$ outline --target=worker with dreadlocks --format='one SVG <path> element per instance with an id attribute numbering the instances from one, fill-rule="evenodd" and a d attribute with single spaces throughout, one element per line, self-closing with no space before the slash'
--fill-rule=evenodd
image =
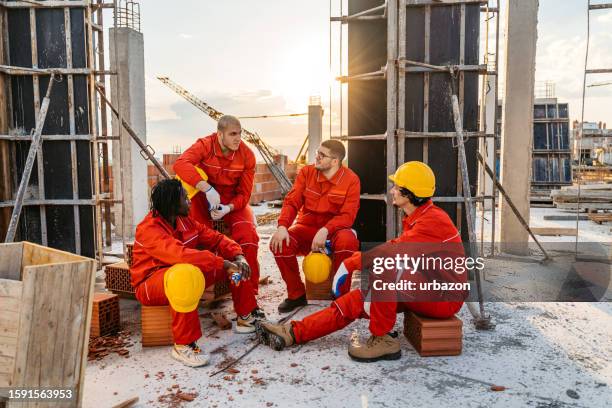
<path id="1" fill-rule="evenodd" d="M 300 321 L 292 321 L 281 325 L 264 322 L 255 323 L 260 340 L 277 351 L 294 344 L 300 344 L 326 335 L 343 328 L 358 318 L 368 318 L 371 335 L 366 344 L 355 342 L 348 349 L 349 356 L 355 360 L 365 362 L 397 359 L 401 357 L 400 343 L 396 333 L 391 333 L 396 320 L 396 313 L 402 311 L 412 311 L 427 317 L 438 318 L 449 318 L 459 311 L 465 298 L 465 292 L 458 296 L 445 294 L 442 298 L 454 300 L 442 301 L 406 301 L 398 300 L 399 293 L 393 291 L 392 296 L 377 302 L 361 289 L 354 289 L 338 298 L 327 308 L 310 315 Z M 456 254 L 463 256 L 460 234 L 445 211 L 433 204 L 431 200 L 435 190 L 435 178 L 431 169 L 423 162 L 411 161 L 399 167 L 394 175 L 389 177 L 395 184 L 391 191 L 393 204 L 402 209 L 405 214 L 402 234 L 383 246 L 392 247 L 391 244 L 408 243 L 424 246 L 425 244 L 451 247 Z M 338 273 L 356 272 L 362 269 L 362 254 L 357 252 L 344 261 Z M 459 275 L 453 271 L 458 281 L 467 282 L 466 274 Z M 408 274 L 409 279 L 417 279 L 418 274 Z M 403 271 L 397 270 L 404 279 Z"/>
<path id="2" fill-rule="evenodd" d="M 132 285 L 135 289 L 136 298 L 145 306 L 169 305 L 172 313 L 172 331 L 175 344 L 171 353 L 172 357 L 188 366 L 196 367 L 207 364 L 208 356 L 201 351 L 196 342 L 202 335 L 197 307 L 205 287 L 232 279 L 230 287 L 235 310 L 238 316 L 235 330 L 240 333 L 250 333 L 254 331 L 254 320 L 265 317 L 257 305 L 253 288 L 249 279 L 251 271 L 240 246 L 232 240 L 189 217 L 190 202 L 180 182 L 174 179 L 167 179 L 159 182 L 153 189 L 151 195 L 151 211 L 136 228 L 132 265 L 130 269 Z"/>
<path id="3" fill-rule="evenodd" d="M 255 219 L 249 203 L 253 186 L 256 160 L 254 154 L 241 139 L 242 130 L 240 122 L 235 116 L 225 115 L 218 120 L 217 132 L 199 139 L 178 158 L 173 168 L 179 178 L 192 193 L 190 216 L 194 220 L 211 227 L 213 221 L 223 220 L 231 238 L 239 244 L 251 269 L 251 282 L 257 294 L 259 278 L 259 264 L 257 259 L 259 238 L 256 231 Z"/>

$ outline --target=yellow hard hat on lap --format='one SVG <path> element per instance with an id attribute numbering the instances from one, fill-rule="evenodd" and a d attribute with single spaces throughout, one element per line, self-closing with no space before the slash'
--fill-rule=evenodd
<path id="1" fill-rule="evenodd" d="M 305 277 L 310 282 L 315 284 L 324 282 L 329 277 L 332 266 L 332 262 L 328 255 L 318 252 L 310 252 L 304 259 L 302 265 Z"/>
<path id="2" fill-rule="evenodd" d="M 191 264 L 176 264 L 168 269 L 164 275 L 164 290 L 171 306 L 176 312 L 187 313 L 196 309 L 205 287 L 205 282 L 203 274 L 199 268 Z"/>
<path id="3" fill-rule="evenodd" d="M 418 161 L 410 161 L 401 165 L 396 171 L 394 175 L 389 176 L 389 179 L 395 183 L 399 187 L 405 188 L 413 193 L 416 197 L 423 198 L 433 197 L 435 190 L 435 176 L 431 168 L 425 163 Z"/>

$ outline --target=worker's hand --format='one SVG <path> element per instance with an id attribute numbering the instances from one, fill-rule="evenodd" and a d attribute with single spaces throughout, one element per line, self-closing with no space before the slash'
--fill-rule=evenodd
<path id="1" fill-rule="evenodd" d="M 313 239 L 311 246 L 312 253 L 313 252 L 324 252 L 325 250 L 325 243 L 327 239 L 328 234 L 328 230 L 326 227 L 322 227 L 316 234 Z"/>
<path id="2" fill-rule="evenodd" d="M 223 267 L 224 271 L 226 272 L 229 277 L 230 275 L 231 277 L 232 273 L 238 272 L 239 274 L 240 270 L 239 267 L 233 262 L 226 260 L 224 260 Z"/>
<path id="3" fill-rule="evenodd" d="M 205 180 L 201 180 L 196 186 L 197 189 L 205 193 L 207 200 L 209 204 L 209 209 L 214 209 L 218 207 L 220 203 L 220 196 L 216 189 L 209 184 Z"/>
<path id="4" fill-rule="evenodd" d="M 270 241 L 270 245 L 273 252 L 282 253 L 283 243 L 284 241 L 288 247 L 290 243 L 290 237 L 287 228 L 283 226 L 279 226 L 276 231 L 273 235 Z"/>
<path id="5" fill-rule="evenodd" d="M 212 219 L 216 221 L 221 219 L 227 214 L 231 211 L 231 207 L 229 205 L 219 204 L 218 207 L 210 212 L 211 216 Z"/>
<path id="6" fill-rule="evenodd" d="M 247 280 L 250 279 L 251 274 L 251 270 L 249 265 L 244 256 L 242 255 L 238 255 L 233 261 L 233 262 L 240 270 L 241 276 L 243 280 Z"/>

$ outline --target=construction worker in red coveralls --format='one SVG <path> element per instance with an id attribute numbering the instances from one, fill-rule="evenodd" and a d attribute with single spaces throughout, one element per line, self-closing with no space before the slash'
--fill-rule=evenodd
<path id="1" fill-rule="evenodd" d="M 229 236 L 240 245 L 251 270 L 251 281 L 256 293 L 258 289 L 259 275 L 259 264 L 257 259 L 259 238 L 256 231 L 255 219 L 249 203 L 253 186 L 256 160 L 254 154 L 241 139 L 242 130 L 240 122 L 235 116 L 225 115 L 218 120 L 217 132 L 199 139 L 177 159 L 173 167 L 176 174 L 186 185 L 185 187 L 193 186 L 198 193 L 190 197 L 192 202 L 190 217 L 199 222 L 211 227 L 213 220 L 223 220 L 229 231 Z"/>
<path id="2" fill-rule="evenodd" d="M 264 322 L 256 324 L 259 339 L 277 351 L 293 344 L 300 344 L 326 335 L 343 328 L 358 318 L 369 318 L 370 337 L 365 344 L 355 343 L 351 344 L 348 351 L 350 357 L 355 360 L 365 362 L 397 359 L 401 357 L 400 343 L 396 333 L 390 333 L 394 327 L 397 312 L 411 311 L 424 316 L 435 318 L 449 318 L 459 311 L 464 301 L 420 302 L 403 302 L 389 301 L 368 303 L 364 301 L 364 296 L 361 289 L 355 289 L 337 299 L 327 308 L 312 314 L 300 321 L 294 321 L 280 325 Z M 403 233 L 390 243 L 455 243 L 455 247 L 461 243 L 460 234 L 445 211 L 434 205 L 431 200 L 435 190 L 435 177 L 431 169 L 424 163 L 414 161 L 403 164 L 390 179 L 395 183 L 391 191 L 394 204 L 403 210 L 406 215 L 403 221 Z M 353 256 L 343 262 L 345 269 L 357 272 L 361 267 L 361 252 L 356 252 Z M 465 282 L 467 278 L 464 273 L 459 279 Z"/>
<path id="3" fill-rule="evenodd" d="M 256 319 L 265 317 L 257 305 L 253 288 L 249 280 L 250 268 L 244 257 L 240 245 L 223 235 L 188 217 L 190 204 L 185 191 L 178 180 L 168 179 L 159 182 L 153 189 L 151 195 L 151 211 L 136 228 L 132 265 L 130 271 L 132 285 L 135 289 L 136 298 L 145 306 L 170 305 L 172 316 L 172 331 L 175 344 L 171 353 L 172 357 L 188 366 L 195 367 L 207 364 L 209 358 L 198 346 L 196 342 L 202 335 L 197 307 L 205 287 L 234 278 L 230 286 L 235 311 L 238 315 L 235 330 L 239 333 L 251 333 L 255 330 L 253 324 Z"/>
<path id="4" fill-rule="evenodd" d="M 326 241 L 330 240 L 332 256 L 332 274 L 336 271 L 340 263 L 359 249 L 359 243 L 355 231 L 351 229 L 359 208 L 360 196 L 360 181 L 354 172 L 341 165 L 346 153 L 342 143 L 335 140 L 326 140 L 318 148 L 315 164 L 303 167 L 298 174 L 292 189 L 285 198 L 278 222 L 278 227 L 270 241 L 270 247 L 287 287 L 288 297 L 278 307 L 279 313 L 287 313 L 300 306 L 307 304 L 304 284 L 301 279 L 297 259 L 297 255 L 305 255 L 311 252 L 324 252 Z M 350 287 L 350 280 L 337 291 L 344 294 Z"/>

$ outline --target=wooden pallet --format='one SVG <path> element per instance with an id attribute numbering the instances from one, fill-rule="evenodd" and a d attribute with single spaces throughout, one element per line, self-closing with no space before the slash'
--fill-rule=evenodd
<path id="1" fill-rule="evenodd" d="M 119 298 L 116 294 L 102 293 L 95 293 L 93 299 L 92 314 L 90 330 L 90 337 L 98 337 L 116 333 L 120 328 L 120 319 Z"/>
<path id="2" fill-rule="evenodd" d="M 415 349 L 421 356 L 449 356 L 462 354 L 462 322 L 459 318 L 455 316 L 449 319 L 435 319 L 423 317 L 411 312 L 404 312 L 404 334 Z"/>
<path id="3" fill-rule="evenodd" d="M 605 222 L 612 222 L 612 213 L 590 213 L 587 215 L 588 219 L 600 225 Z"/>

